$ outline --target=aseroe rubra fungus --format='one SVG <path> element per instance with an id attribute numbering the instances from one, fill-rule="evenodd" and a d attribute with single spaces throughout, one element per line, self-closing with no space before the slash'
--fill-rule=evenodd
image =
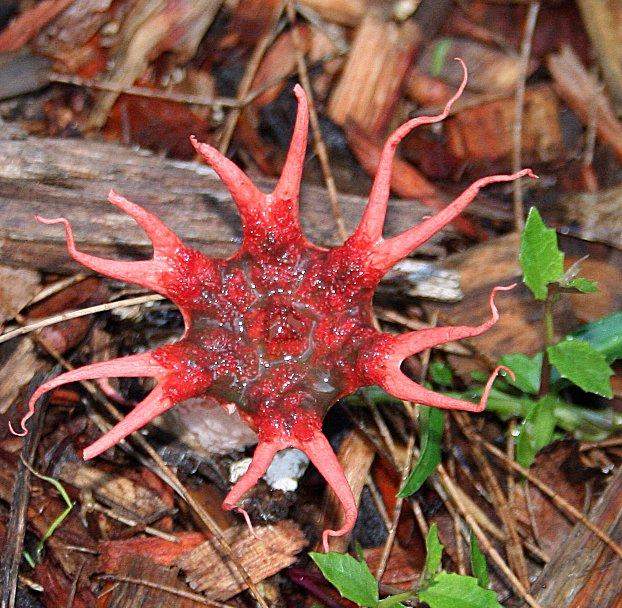
<path id="1" fill-rule="evenodd" d="M 249 469 L 232 488 L 223 503 L 223 509 L 234 509 L 245 493 L 259 481 L 276 452 L 293 445 L 306 453 L 341 501 L 345 512 L 341 529 L 323 531 L 325 548 L 329 537 L 342 535 L 353 529 L 358 509 L 338 461 L 322 431 L 322 419 L 327 410 L 340 398 L 365 385 L 378 385 L 399 398 L 441 408 L 482 411 L 494 373 L 479 405 L 431 392 L 400 372 L 401 362 L 408 356 L 443 343 L 481 334 L 499 319 L 493 298 L 496 288 L 490 296 L 491 318 L 481 325 L 433 328 L 395 336 L 378 332 L 372 324 L 372 297 L 379 280 L 392 266 L 454 219 L 474 198 L 482 186 L 533 175 L 528 168 L 512 175 L 500 175 L 481 178 L 438 214 L 391 239 L 381 236 L 387 207 L 392 161 L 398 142 L 416 126 L 442 121 L 466 84 L 466 67 L 464 81 L 441 115 L 414 118 L 396 130 L 386 142 L 368 202 L 359 226 L 343 245 L 327 250 L 308 242 L 301 231 L 298 214 L 298 198 L 307 142 L 308 112 L 306 97 L 300 85 L 293 88 L 298 101 L 297 119 L 282 175 L 272 193 L 261 193 L 235 164 L 210 146 L 191 139 L 195 148 L 220 176 L 236 204 L 243 222 L 243 242 L 238 252 L 229 259 L 212 259 L 184 245 L 156 216 L 111 191 L 108 201 L 129 215 L 144 229 L 153 243 L 153 258 L 143 261 L 115 261 L 77 251 L 70 223 L 64 218 L 38 220 L 46 224 L 63 223 L 70 256 L 96 272 L 159 292 L 174 302 L 184 315 L 185 333 L 178 342 L 147 352 L 85 366 L 61 375 L 41 385 L 32 396 L 22 429 L 41 394 L 69 382 L 114 377 L 153 377 L 157 382 L 154 390 L 111 430 L 83 451 L 85 460 L 97 456 L 177 403 L 192 397 L 210 395 L 229 408 L 233 403 L 247 423 L 258 432 L 259 440 Z"/>

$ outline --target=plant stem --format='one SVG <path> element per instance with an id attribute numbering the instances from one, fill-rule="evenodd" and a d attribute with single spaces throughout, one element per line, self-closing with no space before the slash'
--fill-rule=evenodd
<path id="1" fill-rule="evenodd" d="M 539 397 L 542 397 L 548 393 L 550 388 L 551 376 L 552 368 L 548 357 L 547 348 L 554 344 L 554 333 L 553 306 L 557 298 L 557 291 L 554 285 L 548 286 L 547 296 L 544 303 L 543 325 L 544 337 L 543 359 L 541 377 L 541 381 L 539 393 Z"/>

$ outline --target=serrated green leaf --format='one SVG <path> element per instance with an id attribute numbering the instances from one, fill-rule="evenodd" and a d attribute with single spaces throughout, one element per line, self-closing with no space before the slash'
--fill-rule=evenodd
<path id="1" fill-rule="evenodd" d="M 397 496 L 401 498 L 407 497 L 415 493 L 435 470 L 441 460 L 441 449 L 444 421 L 444 414 L 440 409 L 420 405 L 420 430 L 421 442 L 419 458 Z"/>
<path id="2" fill-rule="evenodd" d="M 572 337 L 583 340 L 591 344 L 594 349 L 602 353 L 605 357 L 608 363 L 622 358 L 622 311 L 614 313 L 596 321 L 586 324 L 573 333 Z"/>
<path id="3" fill-rule="evenodd" d="M 503 608 L 498 601 L 495 593 L 491 590 L 486 590 L 479 586 L 476 578 L 450 573 L 441 572 L 435 577 L 430 586 L 420 591 L 418 595 L 419 600 L 426 603 L 431 608 Z"/>
<path id="4" fill-rule="evenodd" d="M 350 555 L 333 552 L 324 553 L 310 552 L 310 556 L 319 568 L 326 579 L 335 586 L 342 596 L 366 608 L 376 608 L 379 602 L 378 583 L 364 561 L 358 561 Z"/>
<path id="5" fill-rule="evenodd" d="M 555 411 L 557 400 L 554 396 L 548 395 L 540 400 L 527 416 L 519 428 L 519 432 L 516 449 L 516 458 L 518 463 L 527 468 L 533 464 L 536 454 L 544 447 L 552 442 L 554 437 L 554 432 L 557 422 Z"/>
<path id="6" fill-rule="evenodd" d="M 433 381 L 440 386 L 449 387 L 453 386 L 453 375 L 450 367 L 446 363 L 439 361 L 435 361 L 430 364 L 429 369 L 430 376 Z"/>
<path id="7" fill-rule="evenodd" d="M 524 392 L 531 394 L 537 394 L 540 388 L 542 362 L 543 358 L 542 353 L 538 353 L 533 357 L 529 357 L 521 353 L 506 354 L 500 358 L 499 363 L 508 367 L 515 373 L 515 380 L 512 380 L 510 376 L 504 373 L 504 377 L 507 382 Z"/>
<path id="8" fill-rule="evenodd" d="M 533 293 L 535 298 L 539 300 L 545 300 L 548 292 L 547 284 L 558 281 L 564 275 L 564 254 L 558 248 L 556 231 L 547 227 L 536 208 L 531 207 L 521 238 L 519 257 L 525 283 Z"/>
<path id="9" fill-rule="evenodd" d="M 610 378 L 613 374 L 604 355 L 596 350 L 586 341 L 575 339 L 566 339 L 553 346 L 548 347 L 547 352 L 550 362 L 557 370 L 560 376 L 569 380 L 583 390 L 609 398 L 613 397 Z"/>
<path id="10" fill-rule="evenodd" d="M 564 287 L 576 289 L 578 291 L 582 293 L 594 293 L 598 291 L 598 285 L 596 282 L 583 277 L 577 277 L 563 283 L 562 284 Z"/>
<path id="11" fill-rule="evenodd" d="M 470 553 L 471 569 L 473 574 L 477 580 L 479 586 L 485 589 L 488 589 L 490 584 L 488 572 L 487 560 L 479 547 L 479 545 L 476 537 L 471 530 L 470 539 Z"/>
<path id="12" fill-rule="evenodd" d="M 438 528 L 436 523 L 433 523 L 430 527 L 425 541 L 426 547 L 426 557 L 421 577 L 421 584 L 425 585 L 434 578 L 441 565 L 442 559 L 443 546 L 440 542 L 438 534 Z"/>

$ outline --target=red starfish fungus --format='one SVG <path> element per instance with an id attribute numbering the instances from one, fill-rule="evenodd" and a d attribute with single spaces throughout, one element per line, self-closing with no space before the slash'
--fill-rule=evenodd
<path id="1" fill-rule="evenodd" d="M 443 211 L 397 236 L 384 240 L 382 233 L 387 206 L 392 160 L 399 141 L 416 126 L 442 121 L 466 83 L 466 68 L 464 81 L 441 115 L 412 119 L 394 132 L 386 143 L 363 218 L 352 236 L 341 246 L 326 250 L 307 241 L 301 231 L 298 214 L 298 197 L 307 142 L 308 120 L 307 100 L 301 86 L 293 88 L 298 100 L 297 120 L 282 175 L 273 193 L 261 193 L 238 167 L 212 147 L 191 138 L 193 145 L 226 184 L 243 220 L 243 242 L 239 251 L 229 259 L 212 259 L 188 247 L 154 215 L 111 191 L 108 201 L 131 216 L 146 232 L 153 243 L 154 257 L 145 261 L 116 261 L 85 254 L 76 248 L 71 226 L 65 218 L 38 220 L 47 224 L 63 223 L 70 255 L 86 267 L 113 278 L 135 283 L 165 295 L 179 307 L 185 320 L 185 333 L 178 342 L 144 353 L 93 364 L 63 374 L 41 385 L 33 394 L 22 427 L 42 394 L 66 383 L 89 379 L 149 376 L 157 380 L 155 389 L 112 429 L 83 451 L 85 460 L 97 456 L 180 401 L 208 394 L 225 405 L 234 403 L 247 423 L 258 432 L 259 442 L 250 466 L 224 499 L 223 509 L 234 509 L 241 498 L 262 477 L 276 452 L 293 445 L 306 453 L 341 501 L 346 514 L 341 529 L 324 531 L 323 540 L 349 532 L 358 516 L 355 500 L 338 461 L 322 431 L 322 417 L 337 400 L 363 386 L 377 384 L 399 398 L 438 407 L 479 412 L 485 407 L 488 389 L 478 405 L 437 394 L 410 380 L 399 370 L 403 358 L 445 342 L 482 334 L 499 319 L 493 298 L 496 288 L 490 296 L 491 318 L 479 326 L 435 328 L 395 336 L 378 332 L 372 324 L 372 295 L 379 280 L 396 263 L 458 216 L 484 185 L 533 175 L 528 168 L 512 175 L 497 175 L 478 180 Z"/>

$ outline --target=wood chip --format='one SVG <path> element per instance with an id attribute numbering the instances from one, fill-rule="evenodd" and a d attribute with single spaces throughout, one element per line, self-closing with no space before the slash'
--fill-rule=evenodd
<path id="1" fill-rule="evenodd" d="M 260 538 L 255 538 L 246 527 L 237 526 L 224 532 L 224 537 L 231 545 L 233 552 L 250 576 L 253 581 L 257 583 L 294 563 L 297 555 L 305 546 L 307 542 L 302 532 L 296 524 L 289 520 L 285 520 L 273 525 L 255 527 L 255 533 Z M 244 590 L 245 586 L 235 571 L 227 564 L 211 542 L 208 541 L 179 558 L 177 565 L 185 571 L 186 580 L 192 589 L 203 592 L 209 599 L 225 600 Z"/>
<path id="2" fill-rule="evenodd" d="M 564 101 L 576 112 L 585 125 L 589 125 L 592 120 L 596 120 L 596 129 L 599 137 L 611 147 L 619 159 L 622 160 L 622 123 L 618 120 L 609 100 L 596 80 L 585 68 L 578 57 L 569 46 L 565 46 L 560 53 L 550 55 L 547 60 L 548 68 L 555 81 L 555 88 Z"/>
<path id="3" fill-rule="evenodd" d="M 111 508 L 119 510 L 122 514 L 139 520 L 145 523 L 150 523 L 157 520 L 169 511 L 168 507 L 156 494 L 128 478 L 107 473 L 85 463 L 71 462 L 65 462 L 58 472 L 58 478 L 78 488 L 91 491 L 97 499 Z"/>
<path id="4" fill-rule="evenodd" d="M 382 134 L 388 125 L 399 97 L 401 84 L 411 63 L 419 38 L 417 26 L 409 21 L 401 26 L 383 20 L 371 12 L 364 19 L 359 26 L 339 82 L 333 91 L 328 104 L 328 116 L 342 126 L 349 117 L 371 134 Z"/>
<path id="5" fill-rule="evenodd" d="M 0 328 L 4 322 L 12 318 L 32 299 L 39 289 L 40 283 L 40 277 L 38 272 L 26 269 L 16 269 L 4 266 L 0 266 Z"/>
<path id="6" fill-rule="evenodd" d="M 194 601 L 189 598 L 174 594 L 171 590 L 178 590 L 183 593 L 189 591 L 180 579 L 176 568 L 169 568 L 158 565 L 143 556 L 125 556 L 119 565 L 119 575 L 139 581 L 144 581 L 149 584 L 141 584 L 120 580 L 114 584 L 105 603 L 106 608 L 204 608 L 205 604 Z"/>

